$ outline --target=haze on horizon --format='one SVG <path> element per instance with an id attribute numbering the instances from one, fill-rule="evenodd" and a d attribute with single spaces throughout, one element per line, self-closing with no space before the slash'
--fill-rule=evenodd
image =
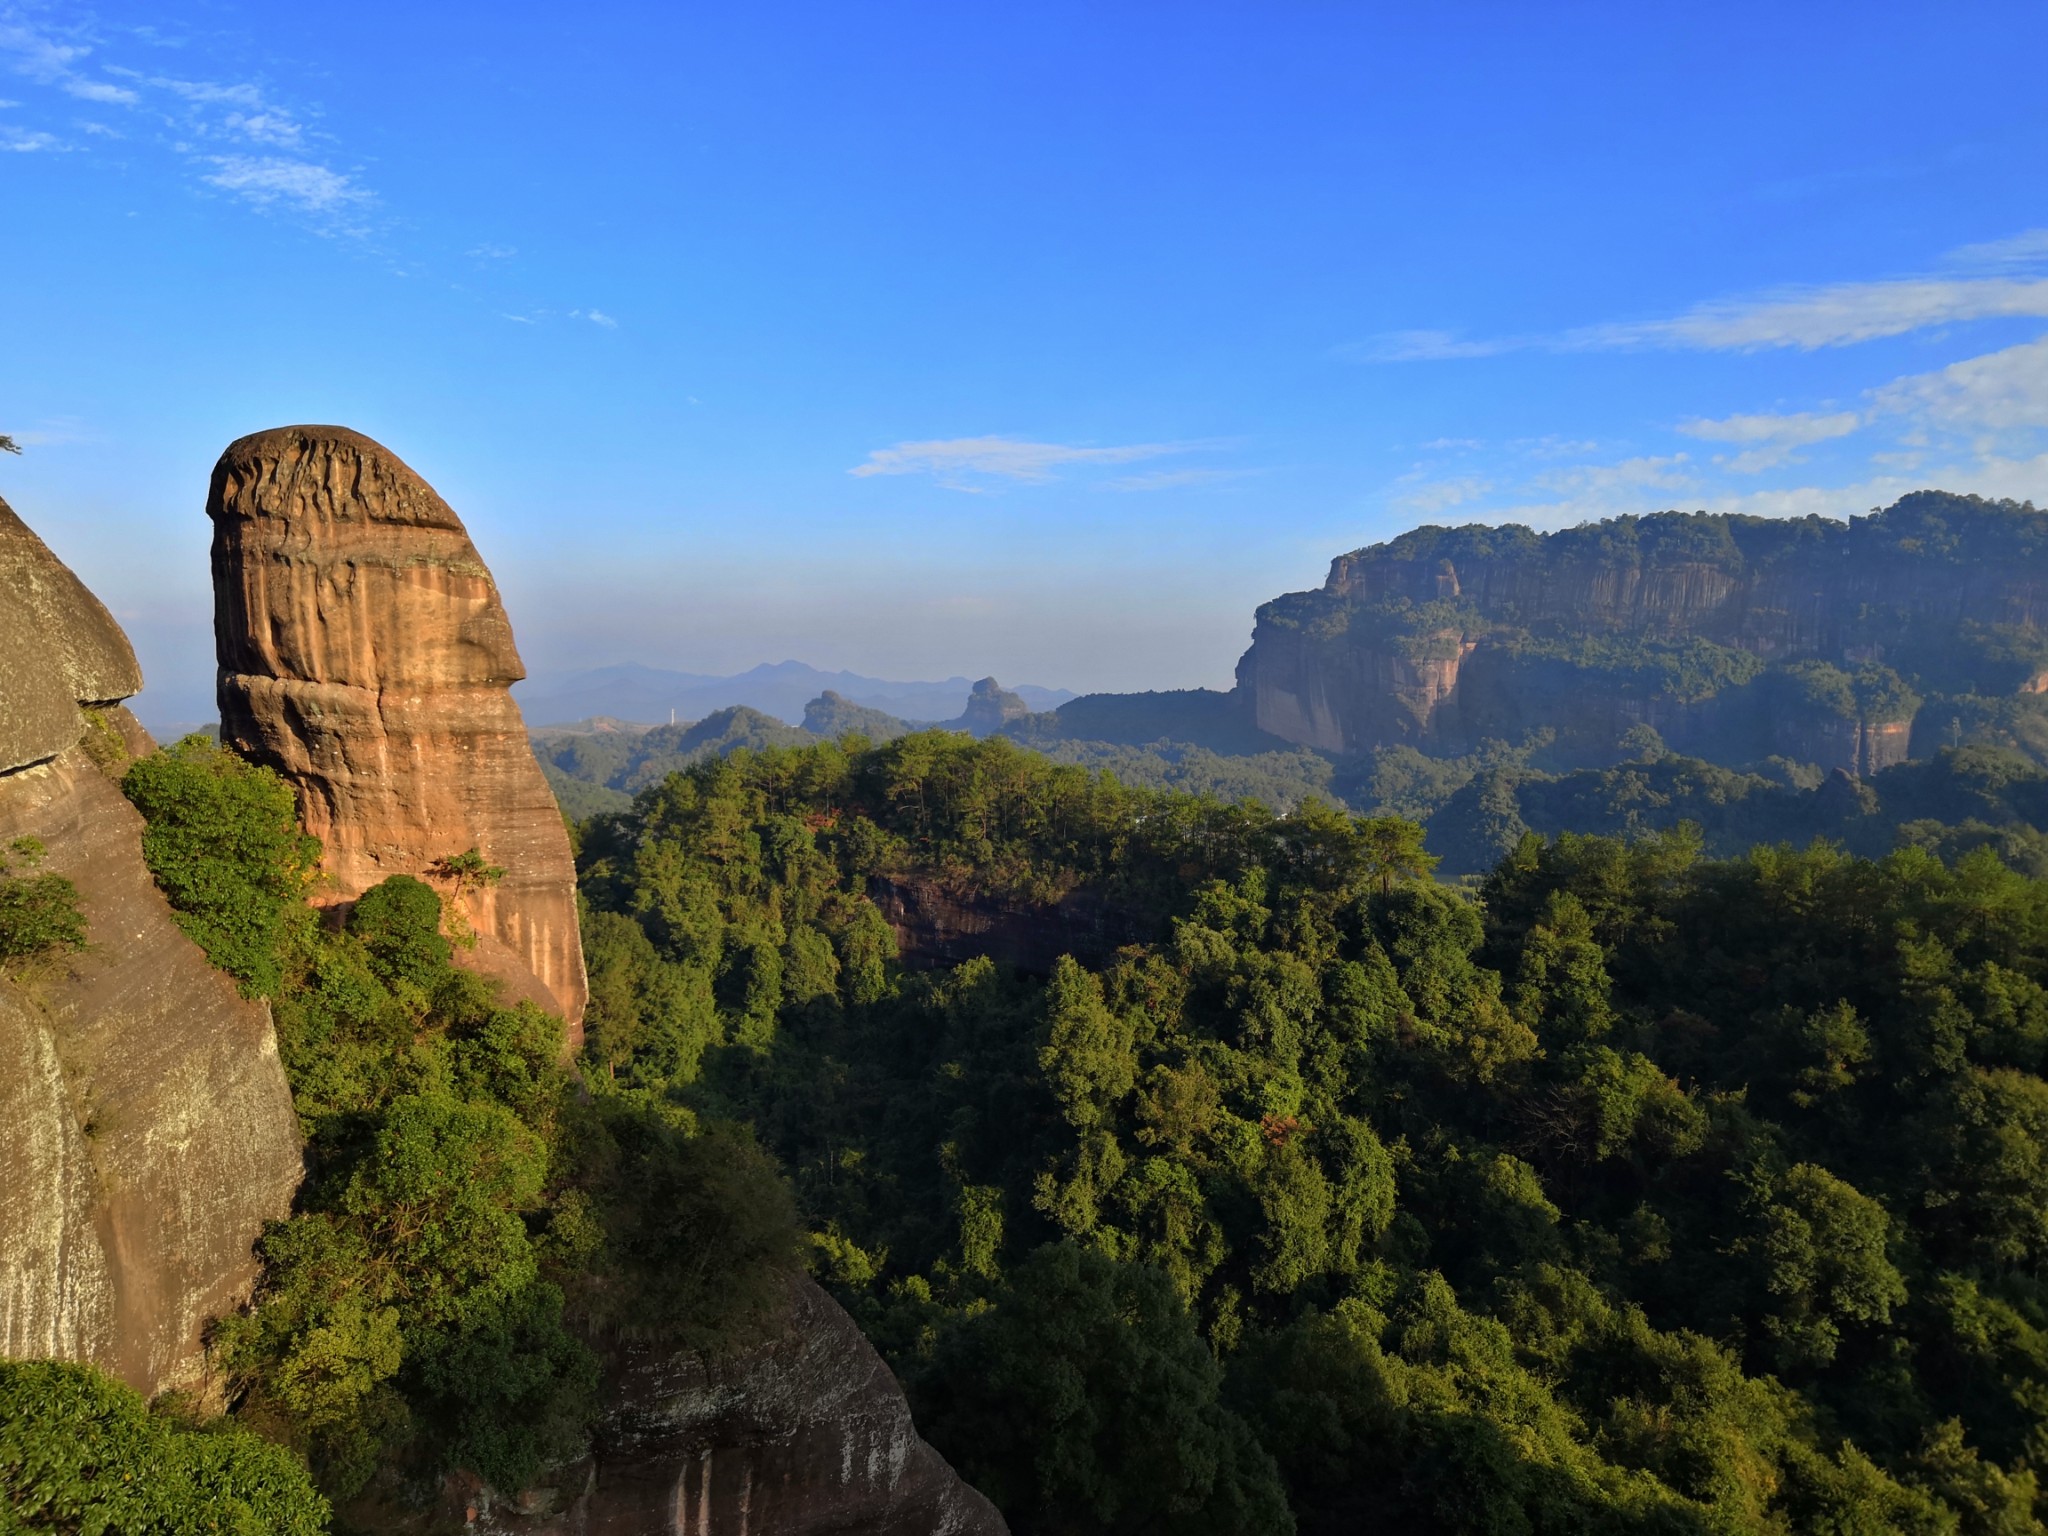
<path id="1" fill-rule="evenodd" d="M 2048 15 L 2039 5 L 1622 7 L 1031 6 L 480 7 L 0 4 L 0 198 L 8 212 L 0 422 L 28 451 L 0 462 L 0 491 L 122 618 L 150 679 L 144 718 L 187 721 L 209 712 L 212 670 L 204 492 L 213 458 L 239 434 L 292 421 L 339 421 L 385 441 L 450 499 L 494 569 L 535 674 L 623 662 L 718 674 L 786 658 L 901 680 L 983 675 L 1081 690 L 1227 685 L 1258 602 L 1319 581 L 1330 557 L 1422 522 L 1520 520 L 1547 527 L 1660 507 L 1846 516 L 1920 487 L 2048 500 L 2048 108 L 2035 81 Z"/>

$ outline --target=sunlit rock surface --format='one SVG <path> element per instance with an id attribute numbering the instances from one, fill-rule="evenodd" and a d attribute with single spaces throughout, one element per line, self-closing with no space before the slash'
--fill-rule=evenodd
<path id="1" fill-rule="evenodd" d="M 525 675 L 495 584 L 454 511 L 389 450 L 345 428 L 300 426 L 258 433 L 231 444 L 216 466 L 209 496 L 223 740 L 278 771 L 295 787 L 306 829 L 322 841 L 325 882 L 315 900 L 346 903 L 394 873 L 433 879 L 438 862 L 473 849 L 507 872 L 499 885 L 458 895 L 462 918 L 478 940 L 460 959 L 506 982 L 509 997 L 528 997 L 562 1013 L 577 1036 L 586 998 L 571 852 L 555 800 L 533 759 L 510 685 Z"/>

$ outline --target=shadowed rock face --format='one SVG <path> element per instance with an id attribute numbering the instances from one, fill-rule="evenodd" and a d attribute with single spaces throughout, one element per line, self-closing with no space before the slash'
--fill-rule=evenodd
<path id="1" fill-rule="evenodd" d="M 246 1301 L 257 1272 L 252 1249 L 265 1221 L 285 1216 L 302 1171 L 298 1130 L 266 1006 L 243 999 L 176 925 L 141 856 L 142 821 L 113 781 L 129 754 L 152 746 L 125 710 L 106 706 L 141 683 L 127 641 L 104 609 L 3 504 L 0 508 L 0 737 L 0 849 L 30 837 L 44 845 L 42 869 L 76 885 L 91 947 L 83 954 L 0 976 L 0 1355 L 92 1361 L 143 1391 L 208 1388 L 201 1332 L 207 1320 Z"/>
<path id="2" fill-rule="evenodd" d="M 616 1405 L 601 1428 L 595 1453 L 519 1501 L 499 1502 L 473 1483 L 450 1487 L 441 1518 L 476 1530 L 522 1536 L 647 1536 L 671 1532 L 734 1536 L 1002 1536 L 1008 1528 L 991 1503 L 964 1483 L 916 1433 L 898 1383 L 849 1317 L 809 1280 L 797 1280 L 785 1329 L 778 1338 L 713 1371 L 690 1356 L 635 1359 L 617 1373 Z"/>
<path id="3" fill-rule="evenodd" d="M 52 758 L 79 740 L 85 726 L 79 705 L 117 701 L 141 691 L 142 678 L 129 642 L 105 608 L 4 502 L 0 499 L 0 773 Z"/>
<path id="4" fill-rule="evenodd" d="M 506 982 L 508 998 L 528 997 L 562 1013 L 578 1036 L 586 994 L 570 849 L 556 803 L 531 755 L 520 714 L 507 689 L 525 675 L 495 585 L 457 516 L 427 484 L 387 449 L 356 433 L 333 427 L 288 427 L 245 437 L 230 446 L 215 468 L 209 497 L 223 740 L 277 770 L 296 788 L 305 827 L 323 843 L 324 902 L 348 902 L 393 873 L 432 879 L 437 862 L 474 848 L 507 872 L 499 885 L 457 898 L 478 942 L 463 961 Z"/>

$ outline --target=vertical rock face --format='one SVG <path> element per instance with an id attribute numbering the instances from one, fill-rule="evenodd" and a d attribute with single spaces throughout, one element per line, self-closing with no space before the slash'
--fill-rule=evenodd
<path id="1" fill-rule="evenodd" d="M 128 640 L 105 608 L 20 519 L 4 500 L 0 500 L 0 774 L 55 757 L 80 739 L 85 726 L 80 704 L 113 703 L 139 692 L 143 681 Z"/>
<path id="2" fill-rule="evenodd" d="M 1918 699 L 1896 688 L 1843 714 L 1792 708 L 1764 674 L 1812 662 L 1849 674 L 1893 670 L 1926 692 L 1986 695 L 2040 690 L 2047 675 L 2035 654 L 2048 634 L 2048 515 L 2029 505 L 1919 491 L 1879 514 L 1839 522 L 1670 513 L 1618 518 L 1544 535 L 1522 527 L 1423 528 L 1335 559 L 1322 589 L 1285 595 L 1264 605 L 1237 674 L 1239 708 L 1260 730 L 1329 752 L 1356 752 L 1400 743 L 1448 753 L 1549 729 L 1557 753 L 1602 752 L 1632 723 L 1651 723 L 1684 751 L 1738 764 L 1778 751 L 1862 775 L 1902 759 Z"/>
<path id="3" fill-rule="evenodd" d="M 346 903 L 393 873 L 433 879 L 439 862 L 474 848 L 506 872 L 501 883 L 457 897 L 477 942 L 464 961 L 506 982 L 508 997 L 528 997 L 562 1013 L 577 1035 L 586 997 L 571 852 L 556 803 L 534 760 L 508 687 L 525 675 L 494 583 L 455 512 L 394 454 L 359 434 L 335 427 L 286 427 L 246 437 L 229 446 L 215 468 L 209 496 L 223 738 L 239 751 L 278 770 L 295 787 L 306 829 L 322 841 L 328 882 L 315 899 Z"/>
<path id="4" fill-rule="evenodd" d="M 128 752 L 150 744 L 116 700 L 140 686 L 133 655 L 110 615 L 2 503 L 0 509 L 0 850 L 31 837 L 44 848 L 40 871 L 66 876 L 77 888 L 90 947 L 82 954 L 0 976 L 0 1355 L 92 1361 L 146 1392 L 205 1388 L 204 1323 L 246 1299 L 257 1272 L 252 1249 L 265 1221 L 285 1216 L 301 1173 L 298 1130 L 266 1007 L 243 999 L 176 925 L 140 854 L 141 819 L 112 782 Z"/>
<path id="5" fill-rule="evenodd" d="M 508 1506 L 478 1489 L 450 1489 L 449 1520 L 503 1536 L 637 1536 L 670 1532 L 730 1536 L 1005 1536 L 1000 1514 L 917 1435 L 896 1379 L 844 1312 L 809 1280 L 798 1280 L 781 1336 L 712 1371 L 692 1356 L 634 1361 L 618 1374 L 618 1399 L 590 1459 L 561 1471 L 554 1484 Z"/>

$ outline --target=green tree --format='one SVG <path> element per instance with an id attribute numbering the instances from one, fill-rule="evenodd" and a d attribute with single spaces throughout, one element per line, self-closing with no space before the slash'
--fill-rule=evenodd
<path id="1" fill-rule="evenodd" d="M 1136 1532 L 1161 1529 L 1198 1533 L 1291 1532 L 1294 1527 L 1275 1469 L 1246 1424 L 1220 1403 L 1221 1371 L 1182 1310 L 1165 1275 L 1067 1244 L 1042 1248 L 1017 1269 L 991 1309 L 954 1324 L 916 1386 L 921 1422 L 962 1475 L 991 1495 L 1019 1529 L 1050 1533 Z"/>

